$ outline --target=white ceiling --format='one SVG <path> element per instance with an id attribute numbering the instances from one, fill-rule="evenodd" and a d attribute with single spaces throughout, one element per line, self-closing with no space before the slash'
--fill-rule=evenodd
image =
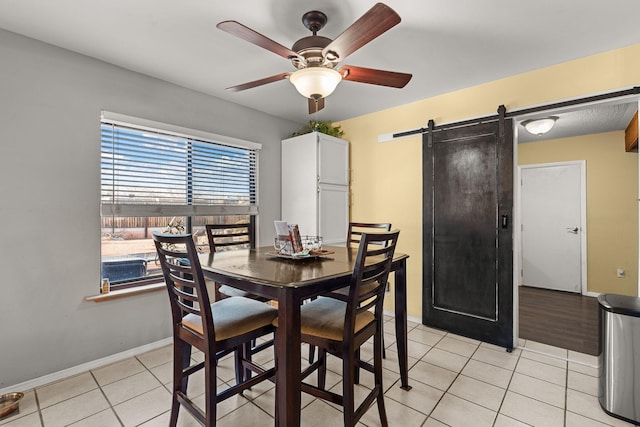
<path id="1" fill-rule="evenodd" d="M 518 126 L 518 142 L 521 143 L 586 135 L 622 130 L 626 128 L 638 108 L 638 99 L 614 100 L 593 105 L 575 106 L 571 108 L 565 108 L 558 112 L 541 113 L 516 119 L 517 124 L 525 119 L 539 118 L 553 116 L 558 118 L 552 129 L 544 135 L 533 135 L 526 131 L 523 126 Z"/>
<path id="2" fill-rule="evenodd" d="M 224 88 L 294 69 L 287 60 L 217 29 L 215 24 L 223 20 L 236 20 L 289 48 L 297 39 L 311 34 L 300 22 L 303 12 L 316 9 L 327 13 L 329 21 L 319 34 L 333 39 L 374 5 L 374 0 L 232 0 L 1 0 L 0 5 L 0 27 L 123 67 L 281 117 L 303 123 L 310 119 L 337 121 L 400 105 L 489 81 L 618 48 L 640 43 L 640 0 L 534 0 L 385 0 L 403 18 L 401 23 L 347 58 L 343 64 L 411 73 L 414 77 L 403 90 L 344 81 L 326 101 L 326 109 L 310 117 L 307 113 L 307 103 L 286 80 L 237 93 L 227 92 Z M 425 111 L 425 123 L 436 112 Z"/>

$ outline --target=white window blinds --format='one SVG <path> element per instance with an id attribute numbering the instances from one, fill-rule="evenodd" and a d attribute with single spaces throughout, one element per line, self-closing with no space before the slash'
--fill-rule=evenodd
<path id="1" fill-rule="evenodd" d="M 101 125 L 101 207 L 103 216 L 192 216 L 234 214 L 257 214 L 257 149 L 250 147 L 245 148 L 147 127 L 112 122 L 103 119 Z"/>

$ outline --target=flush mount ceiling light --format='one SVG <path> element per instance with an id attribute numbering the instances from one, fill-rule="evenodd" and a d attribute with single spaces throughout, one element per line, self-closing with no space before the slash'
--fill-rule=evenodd
<path id="1" fill-rule="evenodd" d="M 318 99 L 329 96 L 335 89 L 342 79 L 341 74 L 334 69 L 323 67 L 307 67 L 293 72 L 288 78 L 300 94 L 307 98 Z"/>
<path id="2" fill-rule="evenodd" d="M 543 118 L 526 120 L 521 123 L 529 133 L 536 135 L 541 135 L 546 133 L 550 131 L 559 117 L 553 116 Z"/>

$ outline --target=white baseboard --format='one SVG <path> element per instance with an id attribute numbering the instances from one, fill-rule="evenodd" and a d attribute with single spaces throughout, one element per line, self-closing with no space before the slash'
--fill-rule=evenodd
<path id="1" fill-rule="evenodd" d="M 419 317 L 407 316 L 407 320 L 415 323 L 422 324 L 422 319 L 418 318 Z M 383 314 L 386 316 L 395 317 L 395 310 L 383 310 Z"/>
<path id="2" fill-rule="evenodd" d="M 56 381 L 113 363 L 150 351 L 163 347 L 172 343 L 172 336 L 168 338 L 128 350 L 102 358 L 56 372 L 47 375 L 10 386 L 0 390 L 0 395 L 12 392 L 24 391 L 44 385 Z"/>
<path id="3" fill-rule="evenodd" d="M 422 323 L 422 319 L 417 317 L 411 316 L 407 316 L 407 320 L 412 322 L 417 323 L 421 325 Z"/>

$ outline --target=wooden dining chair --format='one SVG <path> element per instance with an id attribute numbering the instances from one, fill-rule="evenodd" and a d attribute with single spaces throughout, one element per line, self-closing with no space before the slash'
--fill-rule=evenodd
<path id="1" fill-rule="evenodd" d="M 385 289 L 398 237 L 399 231 L 373 234 L 362 233 L 346 301 L 322 296 L 301 306 L 301 340 L 318 348 L 318 359 L 302 372 L 302 391 L 315 396 L 343 406 L 345 426 L 354 426 L 376 400 L 382 426 L 388 426 L 383 398 L 382 373 L 382 341 L 383 301 Z M 342 396 L 325 389 L 327 352 L 342 359 L 343 379 Z M 374 373 L 374 386 L 359 406 L 355 407 L 355 385 L 356 372 L 358 368 Z M 360 360 L 358 351 L 361 345 L 373 336 L 374 355 L 373 364 Z M 318 386 L 303 382 L 305 378 L 317 370 Z"/>
<path id="2" fill-rule="evenodd" d="M 391 223 L 373 223 L 353 222 L 349 222 L 348 226 L 347 235 L 346 246 L 350 248 L 358 246 L 361 239 L 362 234 L 368 231 L 380 231 L 389 232 L 391 229 Z M 326 296 L 342 300 L 346 300 L 349 292 L 349 286 L 330 292 Z M 309 363 L 313 363 L 315 356 L 315 346 L 309 346 Z M 383 341 L 383 358 L 386 358 L 386 351 L 384 345 L 384 339 Z M 384 244 L 387 242 L 382 242 L 379 244 Z"/>
<path id="3" fill-rule="evenodd" d="M 216 405 L 220 402 L 274 376 L 275 368 L 266 370 L 250 361 L 250 341 L 274 332 L 273 321 L 277 315 L 277 310 L 269 305 L 245 297 L 232 297 L 211 303 L 193 239 L 191 234 L 166 234 L 152 233 L 170 300 L 173 330 L 173 378 L 170 426 L 176 426 L 181 405 L 204 426 L 216 426 Z M 217 359 L 230 351 L 234 352 L 236 384 L 217 393 Z M 205 406 L 204 411 L 196 406 L 187 394 L 187 388 L 189 376 L 203 369 L 205 377 Z M 192 346 L 204 353 L 204 362 L 191 363 Z M 247 370 L 257 374 L 252 377 L 246 374 Z"/>
<path id="4" fill-rule="evenodd" d="M 240 249 L 243 248 L 255 248 L 255 230 L 252 223 L 244 223 L 240 224 L 209 224 L 205 225 L 206 232 L 211 252 Z M 215 283 L 215 293 L 216 301 L 233 296 L 241 296 L 265 302 L 267 299 L 227 285 Z"/>

